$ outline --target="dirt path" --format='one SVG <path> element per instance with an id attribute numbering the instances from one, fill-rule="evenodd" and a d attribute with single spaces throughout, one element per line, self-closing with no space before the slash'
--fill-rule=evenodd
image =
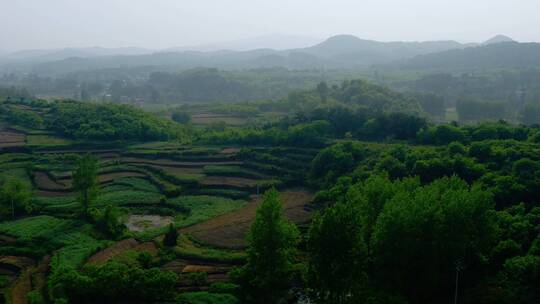
<path id="1" fill-rule="evenodd" d="M 224 248 L 243 248 L 246 246 L 245 239 L 246 234 L 250 227 L 255 216 L 257 208 L 261 201 L 261 197 L 254 197 L 252 201 L 246 208 L 229 213 L 183 229 L 182 228 L 181 232 L 190 234 L 202 242 L 214 246 Z M 313 197 L 311 193 L 304 190 L 288 190 L 280 193 L 284 212 L 287 218 L 298 224 L 308 222 L 312 215 L 310 211 L 306 210 L 305 205 L 309 203 Z"/>
<path id="2" fill-rule="evenodd" d="M 26 297 L 27 294 L 32 290 L 31 271 L 32 270 L 28 269 L 21 273 L 21 274 L 14 284 L 11 289 L 11 304 L 24 304 L 28 303 Z"/>

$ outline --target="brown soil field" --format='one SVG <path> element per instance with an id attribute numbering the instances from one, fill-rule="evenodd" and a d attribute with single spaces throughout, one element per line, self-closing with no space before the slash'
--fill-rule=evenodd
<path id="1" fill-rule="evenodd" d="M 236 148 L 230 147 L 232 148 L 225 148 L 223 149 L 218 153 L 228 155 L 232 155 L 237 153 L 240 152 L 240 148 Z"/>
<path id="2" fill-rule="evenodd" d="M 246 234 L 249 229 L 255 216 L 257 208 L 261 201 L 262 197 L 254 197 L 252 201 L 246 208 L 229 213 L 189 227 L 182 229 L 181 232 L 190 234 L 202 242 L 214 246 L 224 248 L 243 248 L 246 246 L 245 239 Z M 299 189 L 295 190 L 290 190 L 281 191 L 280 195 L 283 205 L 284 214 L 292 221 L 298 224 L 305 223 L 311 219 L 312 213 L 304 208 L 307 204 L 313 200 L 313 194 L 307 191 Z"/>
<path id="3" fill-rule="evenodd" d="M 206 125 L 214 123 L 223 122 L 228 125 L 243 125 L 247 123 L 249 119 L 243 118 L 245 117 L 234 116 L 223 114 L 211 114 L 207 113 L 205 114 L 196 114 L 192 116 L 192 120 L 193 124 Z"/>
<path id="4" fill-rule="evenodd" d="M 137 172 L 115 172 L 113 173 L 108 173 L 102 174 L 98 176 L 98 181 L 101 183 L 109 183 L 117 179 L 118 179 L 126 177 L 143 177 L 147 175 Z"/>
<path id="5" fill-rule="evenodd" d="M 8 243 L 13 243 L 17 241 L 17 239 L 10 236 L 0 234 L 0 244 L 5 243 L 10 244 Z"/>
<path id="6" fill-rule="evenodd" d="M 44 172 L 39 171 L 35 173 L 35 180 L 37 188 L 40 190 L 38 194 L 42 196 L 50 197 L 59 196 L 63 196 L 67 195 L 71 192 L 72 188 L 72 184 L 71 175 L 63 175 L 62 178 L 57 181 L 52 180 L 49 175 Z M 125 177 L 143 177 L 147 175 L 137 172 L 131 172 L 127 171 L 125 172 L 118 172 L 108 173 L 102 174 L 98 176 L 98 182 L 101 184 L 106 184 L 112 182 L 117 179 Z"/>
<path id="7" fill-rule="evenodd" d="M 73 192 L 65 191 L 50 191 L 40 190 L 36 192 L 37 196 L 46 197 L 59 197 L 68 196 L 73 194 Z"/>
<path id="8" fill-rule="evenodd" d="M 129 231 L 140 232 L 147 230 L 166 226 L 172 223 L 173 219 L 171 216 L 149 215 L 130 215 L 125 223 L 125 224 Z"/>
<path id="9" fill-rule="evenodd" d="M 215 176 L 208 176 L 202 180 L 200 184 L 207 186 L 228 186 L 244 188 L 248 187 L 250 188 L 256 186 L 259 180 L 253 179 L 243 178 L 237 177 Z"/>
<path id="10" fill-rule="evenodd" d="M 35 265 L 35 260 L 32 259 L 27 257 L 17 256 L 3 256 L 1 257 L 0 258 L 0 264 L 5 265 L 10 265 L 21 270 Z"/>
<path id="11" fill-rule="evenodd" d="M 89 258 L 88 263 L 98 264 L 102 264 L 128 250 L 136 248 L 140 244 L 133 238 L 123 240 L 116 243 L 96 253 Z"/>
<path id="12" fill-rule="evenodd" d="M 38 189 L 46 191 L 69 191 L 71 187 L 71 183 L 70 181 L 68 185 L 65 181 L 57 182 L 51 179 L 49 175 L 47 173 L 40 171 L 38 171 L 34 173 L 34 180 Z"/>
<path id="13" fill-rule="evenodd" d="M 105 263 L 113 258 L 118 256 L 125 252 L 125 251 L 132 250 L 139 252 L 147 252 L 153 256 L 157 256 L 158 250 L 154 242 L 150 242 L 140 243 L 133 238 L 129 238 L 118 242 L 96 253 L 89 258 L 88 263 L 97 264 L 101 264 Z"/>
<path id="14" fill-rule="evenodd" d="M 186 167 L 201 168 L 207 165 L 240 165 L 244 163 L 237 161 L 221 161 L 211 162 L 207 161 L 195 162 L 184 162 L 171 160 L 167 159 L 155 160 L 141 158 L 131 157 L 124 157 L 119 160 L 123 163 L 130 164 L 140 164 L 155 165 L 171 167 L 180 167 L 178 168 Z"/>
<path id="15" fill-rule="evenodd" d="M 7 147 L 11 147 L 24 146 L 26 137 L 24 134 L 16 132 L 0 129 L 0 148 Z"/>
<path id="16" fill-rule="evenodd" d="M 44 150 L 38 151 L 35 153 L 42 154 L 57 154 L 78 153 L 76 154 L 85 153 L 89 153 L 94 154 L 98 156 L 103 154 L 107 155 L 111 153 L 119 154 L 122 151 L 118 149 L 74 149 L 72 150 L 66 149 L 62 150 Z"/>
<path id="17" fill-rule="evenodd" d="M 162 270 L 171 271 L 178 273 L 207 272 L 208 274 L 221 273 L 227 273 L 234 265 L 231 264 L 217 263 L 209 261 L 204 261 L 185 259 L 179 259 L 167 263 L 161 267 Z"/>
<path id="18" fill-rule="evenodd" d="M 155 243 L 153 242 L 144 242 L 146 243 L 142 243 L 135 247 L 133 250 L 139 252 L 146 252 L 150 254 L 152 256 L 157 256 L 158 252 L 158 249 Z"/>
<path id="19" fill-rule="evenodd" d="M 203 172 L 202 168 L 198 168 L 188 167 L 189 168 L 181 167 L 174 167 L 159 165 L 149 165 L 150 167 L 162 170 L 166 173 L 169 174 L 173 175 L 180 174 L 192 174 L 194 175 L 199 174 L 203 174 Z"/>

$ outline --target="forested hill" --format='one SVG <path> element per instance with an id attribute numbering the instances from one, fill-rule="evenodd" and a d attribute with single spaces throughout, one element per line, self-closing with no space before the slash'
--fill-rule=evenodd
<path id="1" fill-rule="evenodd" d="M 382 42 L 370 40 L 366 40 L 350 35 L 336 35 L 317 45 L 295 51 L 309 54 L 323 58 L 330 59 L 334 65 L 340 65 L 350 66 L 351 64 L 362 65 L 369 65 L 379 63 L 388 62 L 404 58 L 410 58 L 422 54 L 426 54 L 455 49 L 460 49 L 468 46 L 454 41 L 437 41 L 415 42 Z"/>
<path id="2" fill-rule="evenodd" d="M 9 97 L 3 101 L 0 97 L 0 122 L 23 127 L 23 130 L 35 129 L 38 134 L 43 134 L 59 136 L 72 140 L 83 141 L 138 141 L 180 139 L 185 138 L 185 129 L 171 120 L 160 118 L 133 106 L 108 103 L 86 103 L 74 101 L 50 101 L 28 98 L 13 98 Z"/>
<path id="3" fill-rule="evenodd" d="M 540 67 L 540 43 L 527 43 L 505 42 L 461 49 L 457 49 L 431 54 L 421 55 L 405 61 L 399 64 L 399 67 L 415 69 L 435 69 L 442 70 L 463 69 L 478 68 L 487 69 L 510 68 L 519 68 Z"/>
<path id="4" fill-rule="evenodd" d="M 162 70 L 186 69 L 198 67 L 215 67 L 226 69 L 271 67 L 283 67 L 297 69 L 322 68 L 341 68 L 364 67 L 379 63 L 387 63 L 397 60 L 413 57 L 417 55 L 467 47 L 468 45 L 452 41 L 404 42 L 383 42 L 361 39 L 351 35 L 340 35 L 331 37 L 319 44 L 310 47 L 284 50 L 260 49 L 245 51 L 232 51 L 224 50 L 207 52 L 193 51 L 157 51 L 153 53 L 141 51 L 137 53 L 133 51 L 127 54 L 110 53 L 114 55 L 90 56 L 80 52 L 58 52 L 48 57 L 32 57 L 20 60 L 13 56 L 0 57 L 0 70 L 5 72 L 20 71 L 32 72 L 41 75 L 59 75 L 81 71 L 124 67 L 158 67 Z M 62 57 L 62 53 L 71 55 Z"/>

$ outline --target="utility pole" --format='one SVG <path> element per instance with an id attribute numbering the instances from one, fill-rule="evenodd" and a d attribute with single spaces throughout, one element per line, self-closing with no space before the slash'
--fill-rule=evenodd
<path id="1" fill-rule="evenodd" d="M 459 281 L 459 272 L 463 269 L 462 264 L 460 260 L 457 260 L 455 263 L 456 271 L 455 290 L 454 300 L 454 304 L 456 304 L 458 303 L 458 299 Z"/>

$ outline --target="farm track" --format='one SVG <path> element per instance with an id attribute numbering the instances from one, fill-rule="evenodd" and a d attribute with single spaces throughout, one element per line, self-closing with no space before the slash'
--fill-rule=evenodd
<path id="1" fill-rule="evenodd" d="M 254 197 L 247 207 L 209 220 L 180 230 L 181 232 L 190 234 L 203 243 L 222 248 L 237 249 L 246 248 L 245 237 L 251 225 L 255 216 L 257 208 L 261 201 L 262 196 Z M 283 211 L 286 217 L 297 224 L 301 224 L 307 222 L 311 219 L 312 212 L 306 208 L 306 204 L 312 201 L 313 195 L 305 190 L 291 190 L 282 191 L 280 195 L 283 205 Z"/>
<path id="2" fill-rule="evenodd" d="M 22 269 L 18 278 L 16 279 L 11 288 L 11 303 L 25 304 L 28 303 L 27 298 L 27 294 L 31 291 L 36 289 L 40 289 L 44 287 L 46 283 L 46 276 L 49 271 L 50 265 L 50 256 L 45 256 L 36 267 L 34 260 L 31 265 L 27 265 L 24 269 Z"/>
<path id="3" fill-rule="evenodd" d="M 27 304 L 28 302 L 26 296 L 32 289 L 31 270 L 27 269 L 22 273 L 13 285 L 11 289 L 11 304 Z"/>

